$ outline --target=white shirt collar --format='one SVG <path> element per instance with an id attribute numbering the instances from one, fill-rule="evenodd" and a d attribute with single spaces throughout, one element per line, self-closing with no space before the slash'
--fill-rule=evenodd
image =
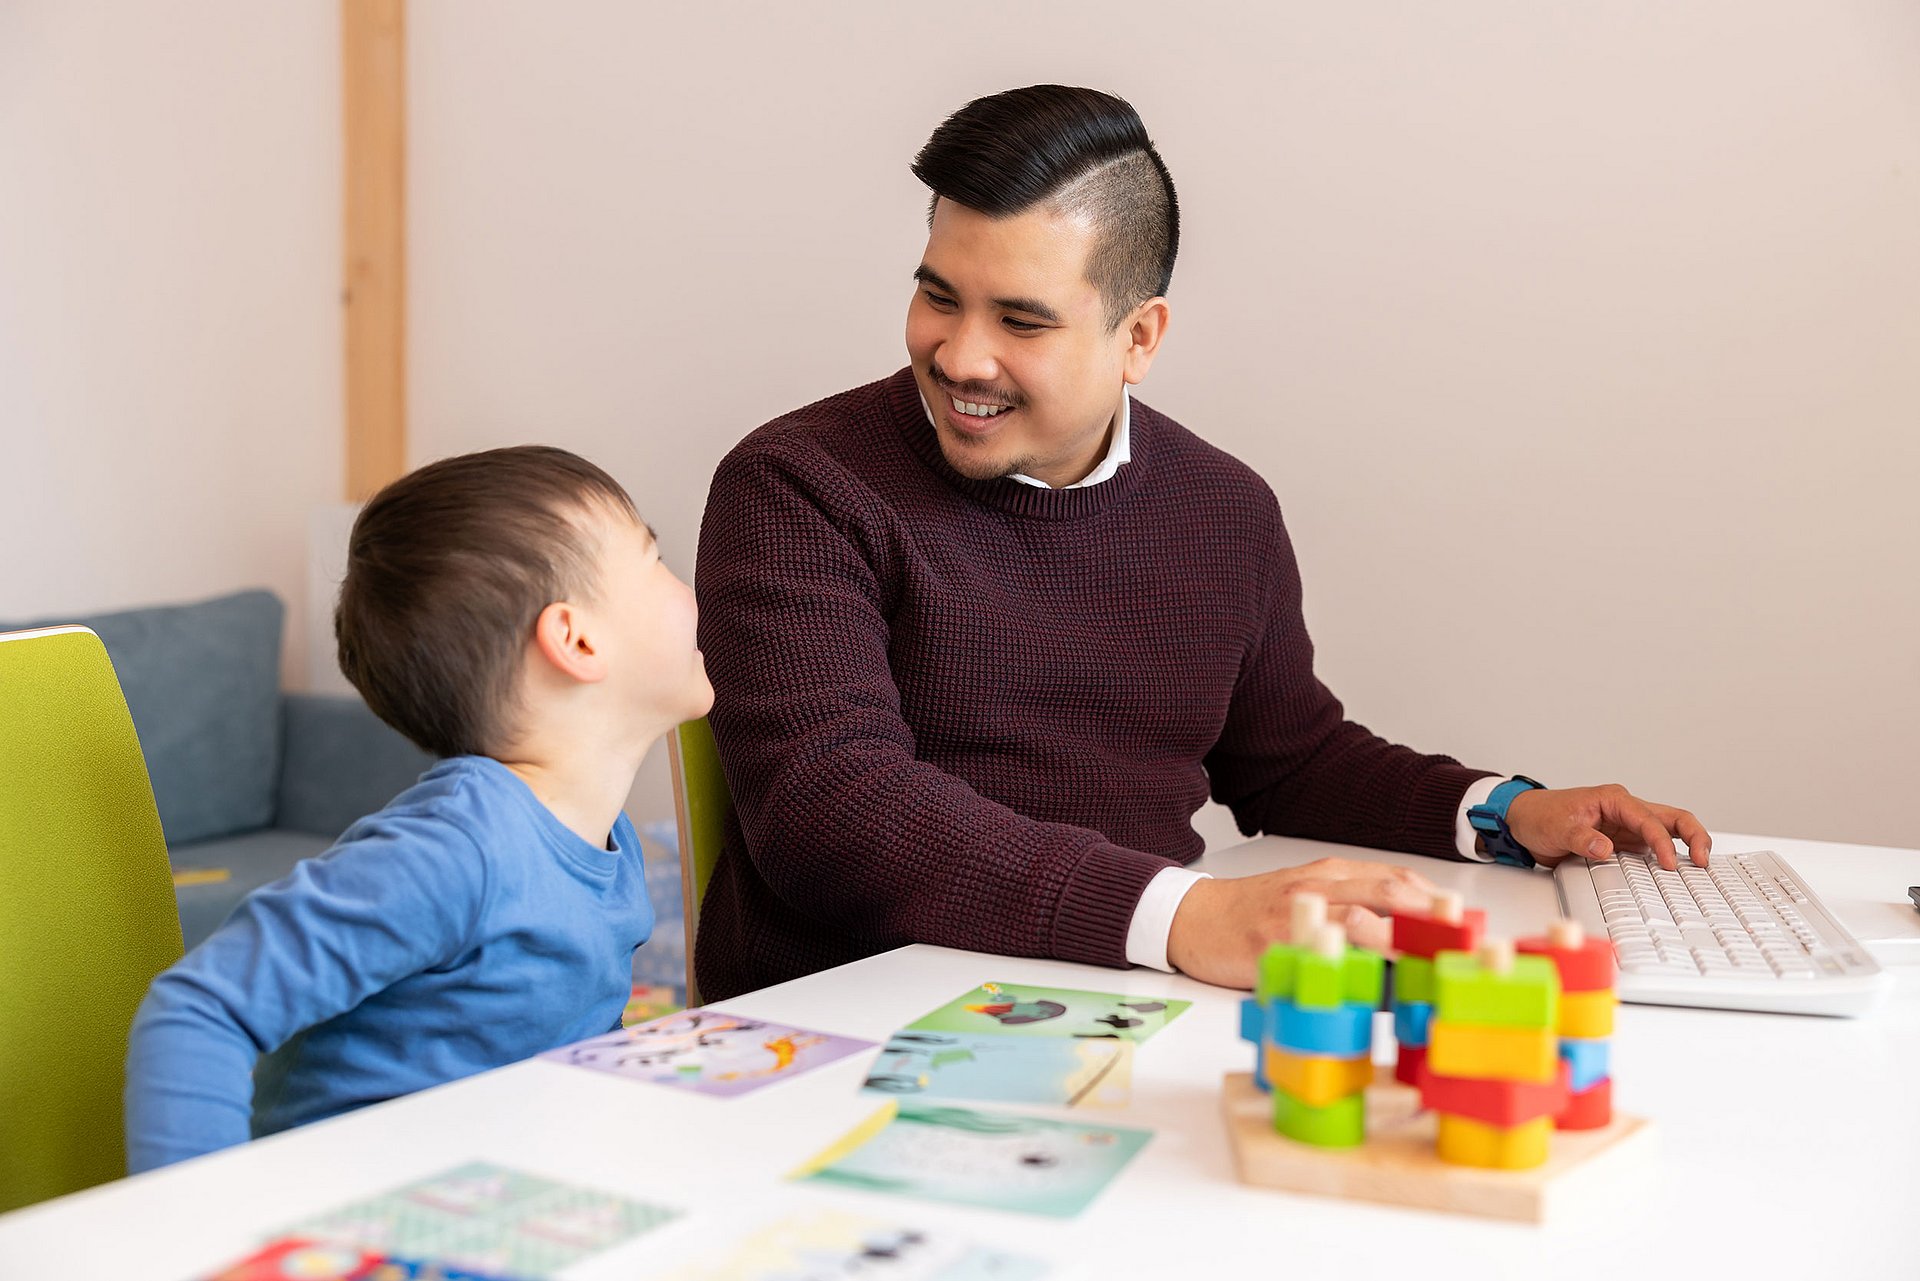
<path id="1" fill-rule="evenodd" d="M 1131 462 L 1130 443 L 1130 391 L 1123 385 L 1122 399 L 1114 421 L 1111 442 L 1106 456 L 1086 477 L 1061 489 L 1073 489 L 1090 487 L 1112 478 L 1121 466 Z M 1016 472 L 1007 478 L 1035 487 L 1046 489 L 1054 488 L 1042 480 Z M 930 407 L 922 394 L 923 409 L 930 423 L 935 425 Z"/>

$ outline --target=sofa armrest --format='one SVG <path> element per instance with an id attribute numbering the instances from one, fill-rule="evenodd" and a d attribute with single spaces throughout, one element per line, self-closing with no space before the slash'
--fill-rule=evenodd
<path id="1" fill-rule="evenodd" d="M 291 693 L 283 698 L 284 740 L 275 826 L 335 837 L 359 818 L 378 810 L 432 766 L 433 758 L 381 721 L 358 698 Z"/>

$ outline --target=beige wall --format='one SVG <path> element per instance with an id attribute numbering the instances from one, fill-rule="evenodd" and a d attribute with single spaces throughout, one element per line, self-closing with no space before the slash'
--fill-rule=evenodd
<path id="1" fill-rule="evenodd" d="M 108 4 L 92 0 L 0 0 L 0 618 L 15 619 L 186 599 L 259 584 L 276 589 L 290 607 L 288 675 L 302 671 L 306 510 L 340 493 L 339 114 L 337 7 L 323 0 L 281 5 L 232 0 Z"/>
<path id="2" fill-rule="evenodd" d="M 1696 809 L 1717 828 L 1920 845 L 1911 792 L 1920 763 L 1920 451 L 1920 9 L 1897 3 L 1247 5 L 1103 4 L 570 6 L 415 0 L 412 44 L 415 457 L 534 437 L 574 445 L 618 471 L 689 571 L 708 474 L 729 445 L 765 417 L 896 368 L 924 196 L 905 166 L 934 123 L 971 96 L 1042 79 L 1100 85 L 1140 107 L 1178 182 L 1187 219 L 1170 346 L 1142 395 L 1256 466 L 1281 494 L 1303 565 L 1323 675 L 1363 721 L 1418 746 L 1564 783 L 1617 780 Z"/>
<path id="3" fill-rule="evenodd" d="M 1697 808 L 1717 827 L 1920 845 L 1911 796 L 1920 728 L 1920 443 L 1920 9 L 1894 2 L 1283 4 L 661 5 L 414 0 L 411 9 L 413 459 L 528 438 L 568 443 L 617 471 L 689 571 L 708 475 L 731 443 L 767 416 L 895 368 L 924 197 L 905 165 L 934 123 L 971 96 L 1045 78 L 1110 87 L 1140 106 L 1179 183 L 1187 220 L 1171 344 L 1143 396 L 1257 466 L 1282 496 L 1301 557 L 1323 674 L 1363 721 L 1416 745 L 1562 782 L 1615 778 Z M 330 0 L 117 4 L 6 0 L 0 27 L 0 617 L 161 600 L 265 581 L 301 610 L 305 530 L 339 477 L 337 6 Z M 642 817 L 668 812 L 657 765 L 638 799 Z"/>

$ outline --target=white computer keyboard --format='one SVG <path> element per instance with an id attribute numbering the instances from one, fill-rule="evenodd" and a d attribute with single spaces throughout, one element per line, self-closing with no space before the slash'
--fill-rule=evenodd
<path id="1" fill-rule="evenodd" d="M 1621 854 L 1609 862 L 1565 861 L 1553 872 L 1564 912 L 1591 933 L 1611 938 L 1619 958 L 1618 995 L 1627 1002 L 1808 1014 L 1855 1015 L 1867 1012 L 1883 996 L 1891 978 L 1830 913 L 1783 858 L 1772 852 L 1716 853 L 1707 868 L 1695 867 L 1682 855 L 1678 872 L 1664 871 L 1651 857 Z"/>

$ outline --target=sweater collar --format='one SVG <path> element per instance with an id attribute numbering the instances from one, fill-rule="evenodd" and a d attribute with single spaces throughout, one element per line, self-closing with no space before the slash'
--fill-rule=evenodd
<path id="1" fill-rule="evenodd" d="M 1098 483 L 1057 489 L 1024 483 L 1005 477 L 976 481 L 957 472 L 946 461 L 911 367 L 904 368 L 887 381 L 891 413 L 902 435 L 916 456 L 948 485 L 976 501 L 1013 514 L 1048 519 L 1075 519 L 1097 514 L 1129 493 L 1142 469 L 1142 457 L 1151 451 L 1143 429 L 1145 416 L 1129 401 L 1123 411 L 1127 419 L 1126 458 L 1119 458 L 1121 439 L 1117 432 L 1107 462 L 1118 467 L 1109 478 Z"/>

